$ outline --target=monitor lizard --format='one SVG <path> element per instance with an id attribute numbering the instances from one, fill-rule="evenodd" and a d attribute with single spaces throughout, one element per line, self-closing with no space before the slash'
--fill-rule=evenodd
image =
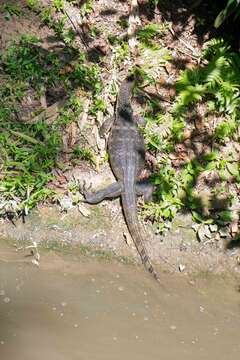
<path id="1" fill-rule="evenodd" d="M 138 181 L 140 174 L 144 167 L 145 161 L 145 150 L 144 139 L 138 128 L 137 117 L 133 115 L 133 110 L 130 102 L 132 91 L 134 84 L 134 79 L 131 74 L 121 84 L 117 100 L 115 114 L 109 136 L 108 141 L 108 151 L 111 167 L 117 181 L 106 188 L 99 191 L 90 193 L 84 187 L 83 192 L 86 203 L 96 204 L 107 198 L 121 197 L 122 207 L 126 223 L 132 238 L 143 263 L 146 268 L 153 276 L 156 280 L 160 280 L 147 254 L 145 246 L 144 232 L 139 222 L 137 214 L 137 195 L 144 195 L 144 199 L 148 200 L 151 196 L 153 186 L 145 181 Z"/>

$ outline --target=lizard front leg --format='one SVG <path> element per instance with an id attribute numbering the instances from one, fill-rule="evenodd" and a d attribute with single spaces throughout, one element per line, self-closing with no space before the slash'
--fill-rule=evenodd
<path id="1" fill-rule="evenodd" d="M 114 121 L 114 116 L 110 117 L 108 117 L 102 124 L 100 127 L 99 132 L 100 137 L 103 138 L 107 136 L 107 135 L 110 131 Z"/>

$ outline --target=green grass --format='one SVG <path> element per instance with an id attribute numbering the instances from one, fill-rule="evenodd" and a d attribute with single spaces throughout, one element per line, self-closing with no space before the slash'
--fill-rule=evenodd
<path id="1" fill-rule="evenodd" d="M 30 35 L 24 35 L 17 41 L 11 43 L 4 53 L 0 53 L 0 78 L 1 82 L 0 93 L 0 202 L 0 215 L 13 214 L 27 214 L 30 209 L 53 195 L 53 191 L 47 187 L 49 181 L 53 179 L 52 171 L 57 165 L 59 156 L 62 150 L 62 130 L 79 116 L 83 109 L 80 98 L 76 94 L 75 89 L 81 89 L 86 94 L 90 94 L 92 101 L 92 115 L 95 116 L 99 108 L 103 106 L 98 99 L 98 95 L 101 91 L 102 86 L 97 65 L 87 63 L 84 55 L 67 46 L 64 50 L 66 56 L 74 58 L 74 66 L 71 72 L 63 72 L 66 63 L 57 53 L 48 52 L 41 47 L 41 41 L 37 38 Z M 43 91 L 59 86 L 64 89 L 68 98 L 55 123 L 48 124 L 44 119 L 33 124 L 29 123 L 25 118 L 21 118 L 21 111 L 22 103 L 30 90 L 38 100 Z M 93 153 L 84 147 L 77 146 L 72 151 L 76 159 L 93 160 Z M 37 112 L 28 115 L 30 119 L 37 115 Z"/>

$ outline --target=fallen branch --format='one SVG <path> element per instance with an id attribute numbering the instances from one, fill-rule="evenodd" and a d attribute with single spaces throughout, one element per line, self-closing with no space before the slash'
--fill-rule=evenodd
<path id="1" fill-rule="evenodd" d="M 131 0 L 131 5 L 129 19 L 129 24 L 127 32 L 129 41 L 128 39 L 128 41 L 130 50 L 133 54 L 136 52 L 137 42 L 136 35 L 137 25 L 138 27 L 141 23 L 141 19 L 140 21 L 139 14 L 138 1 L 136 0 Z"/>

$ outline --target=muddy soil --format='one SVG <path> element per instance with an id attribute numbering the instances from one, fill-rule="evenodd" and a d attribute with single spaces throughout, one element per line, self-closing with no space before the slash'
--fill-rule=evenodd
<path id="1" fill-rule="evenodd" d="M 240 316 L 239 309 L 240 304 L 239 283 L 228 278 L 212 277 L 205 278 L 199 277 L 190 283 L 176 276 L 163 275 L 164 286 L 160 286 L 148 277 L 144 271 L 135 271 L 132 266 L 115 265 L 99 261 L 87 261 L 85 257 L 75 260 L 52 253 L 44 254 L 41 268 L 35 267 L 19 253 L 14 252 L 12 247 L 0 241 L 0 357 L 5 360 L 29 359 L 49 359 L 53 360 L 70 359 L 119 360 L 123 358 L 137 360 L 147 359 L 152 360 L 161 358 L 168 360 L 176 358 L 181 360 L 206 359 L 232 360 L 237 358 L 240 350 L 239 339 Z"/>
<path id="2" fill-rule="evenodd" d="M 40 206 L 29 214 L 23 223 L 22 219 L 12 222 L 0 219 L 0 238 L 10 239 L 19 246 L 36 242 L 40 248 L 51 248 L 55 245 L 59 248 L 68 246 L 71 253 L 73 247 L 84 247 L 90 255 L 100 251 L 104 257 L 117 258 L 124 258 L 124 262 L 142 263 L 126 227 L 119 199 L 109 201 L 107 200 L 97 205 L 92 205 L 80 203 L 81 212 L 77 206 L 69 206 L 65 212 L 58 206 Z M 159 268 L 160 272 L 165 271 L 169 273 L 178 272 L 185 274 L 200 273 L 230 273 L 234 276 L 240 276 L 240 251 L 239 247 L 228 248 L 229 240 L 223 237 L 216 242 L 213 238 L 202 242 L 197 241 L 195 232 L 192 227 L 192 221 L 191 214 L 180 214 L 174 220 L 171 228 L 165 236 L 155 233 L 153 224 L 141 221 L 146 240 L 145 245 L 151 259 Z M 72 175 L 77 180 L 93 184 L 94 189 L 100 189 L 113 181 L 113 176 L 108 165 L 104 165 L 98 173 L 90 169 L 74 169 L 69 172 L 69 179 Z"/>

